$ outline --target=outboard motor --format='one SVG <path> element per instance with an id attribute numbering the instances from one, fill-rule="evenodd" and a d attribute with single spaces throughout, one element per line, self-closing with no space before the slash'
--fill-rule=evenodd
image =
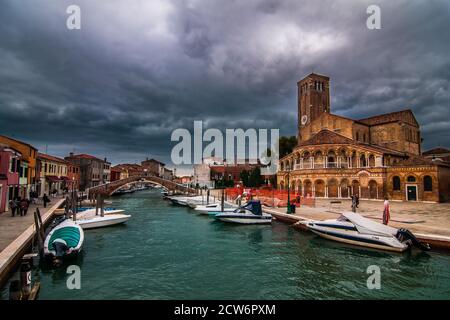
<path id="1" fill-rule="evenodd" d="M 420 249 L 425 251 L 429 251 L 431 249 L 429 244 L 424 242 L 419 241 L 409 230 L 402 228 L 400 229 L 399 229 L 396 235 L 396 237 L 399 241 L 403 243 L 406 242 L 411 248 L 411 246 L 415 246 Z"/>
<path id="2" fill-rule="evenodd" d="M 255 215 L 259 215 L 260 216 L 262 215 L 262 211 L 261 204 L 259 200 L 252 200 L 242 207 L 242 208 L 246 209 L 250 211 Z"/>
<path id="3" fill-rule="evenodd" d="M 60 267 L 62 264 L 62 260 L 67 250 L 69 249 L 66 242 L 62 239 L 55 239 L 53 243 L 54 248 L 56 253 L 53 260 L 53 263 L 55 267 Z"/>

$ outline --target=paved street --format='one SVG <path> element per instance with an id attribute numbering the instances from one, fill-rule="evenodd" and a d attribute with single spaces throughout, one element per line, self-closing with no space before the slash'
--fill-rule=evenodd
<path id="1" fill-rule="evenodd" d="M 43 205 L 31 205 L 28 211 L 27 215 L 22 217 L 17 215 L 14 217 L 11 216 L 11 212 L 7 212 L 0 214 L 0 253 L 13 241 L 29 227 L 34 224 L 34 212 L 38 206 L 42 216 L 47 212 L 47 210 L 50 208 L 62 198 L 58 198 L 51 198 L 51 203 L 47 205 L 47 208 L 43 208 Z"/>
<path id="2" fill-rule="evenodd" d="M 400 227 L 407 228 L 413 232 L 439 235 L 450 236 L 450 203 L 433 203 L 411 202 L 400 202 L 390 201 L 391 215 L 391 221 L 389 225 L 399 228 Z M 351 211 L 351 200 L 342 200 L 342 204 L 331 204 L 329 199 L 316 200 L 316 208 L 303 207 L 295 213 L 313 219 L 328 219 L 336 217 L 338 212 L 347 211 Z M 383 201 L 375 201 L 361 200 L 357 212 L 367 217 L 381 221 L 383 210 Z M 283 213 L 287 209 L 278 209 Z"/>

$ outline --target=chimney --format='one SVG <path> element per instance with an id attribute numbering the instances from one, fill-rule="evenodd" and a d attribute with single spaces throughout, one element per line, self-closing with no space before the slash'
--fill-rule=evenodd
<path id="1" fill-rule="evenodd" d="M 72 153 L 71 151 L 69 154 L 69 157 L 73 157 L 74 155 L 73 151 Z"/>

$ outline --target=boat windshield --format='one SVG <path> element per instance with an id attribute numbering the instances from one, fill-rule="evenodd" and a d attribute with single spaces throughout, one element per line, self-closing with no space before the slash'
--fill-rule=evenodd
<path id="1" fill-rule="evenodd" d="M 338 221 L 346 222 L 350 222 L 350 220 L 348 220 L 345 216 L 341 215 L 337 220 Z"/>

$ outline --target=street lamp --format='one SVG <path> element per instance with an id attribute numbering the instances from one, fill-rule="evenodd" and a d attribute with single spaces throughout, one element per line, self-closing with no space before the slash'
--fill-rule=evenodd
<path id="1" fill-rule="evenodd" d="M 288 193 L 287 202 L 287 214 L 291 214 L 292 213 L 291 211 L 290 194 L 290 180 L 291 164 L 289 163 L 286 169 L 287 175 L 287 189 Z"/>

